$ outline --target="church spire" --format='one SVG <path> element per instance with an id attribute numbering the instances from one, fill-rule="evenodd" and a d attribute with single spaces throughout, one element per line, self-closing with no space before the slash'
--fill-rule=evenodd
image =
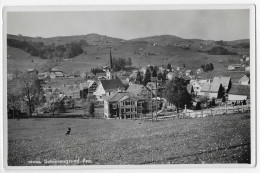
<path id="1" fill-rule="evenodd" d="M 110 64 L 109 62 L 110 68 L 109 66 L 110 70 L 113 69 L 113 64 L 112 59 L 111 48 L 110 51 Z"/>

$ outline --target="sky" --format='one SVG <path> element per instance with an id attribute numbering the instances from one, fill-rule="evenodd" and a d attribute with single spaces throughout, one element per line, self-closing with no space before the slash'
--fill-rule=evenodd
<path id="1" fill-rule="evenodd" d="M 82 35 L 93 33 L 124 39 L 130 39 L 158 35 L 164 35 L 168 34 L 188 39 L 221 40 L 226 40 L 249 39 L 249 10 L 167 10 L 155 10 L 151 11 L 79 11 L 73 12 L 69 11 L 57 12 L 7 12 L 7 33 L 16 35 L 21 34 L 27 36 L 33 36 L 50 37 L 59 36 Z"/>

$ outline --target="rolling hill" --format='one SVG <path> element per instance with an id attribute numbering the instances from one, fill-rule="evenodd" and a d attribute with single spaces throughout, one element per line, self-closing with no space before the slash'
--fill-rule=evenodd
<path id="1" fill-rule="evenodd" d="M 134 66 L 139 67 L 149 64 L 154 65 L 161 65 L 170 63 L 176 66 L 181 66 L 185 63 L 188 68 L 194 69 L 198 68 L 202 64 L 212 62 L 216 68 L 222 70 L 226 68 L 226 63 L 219 63 L 219 60 L 239 62 L 240 55 L 249 54 L 249 49 L 242 46 L 249 47 L 249 40 L 220 41 L 193 39 L 184 39 L 176 36 L 168 35 L 163 35 L 126 40 L 95 34 L 91 34 L 75 36 L 66 36 L 46 38 L 36 37 L 31 37 L 12 35 L 8 34 L 7 39 L 30 42 L 34 43 L 41 42 L 45 45 L 65 45 L 74 42 L 86 41 L 87 45 L 82 47 L 83 53 L 76 56 L 69 61 L 63 62 L 58 62 L 58 64 L 64 71 L 69 72 L 90 70 L 91 68 L 108 64 L 109 52 L 111 48 L 113 58 L 126 58 L 131 57 Z M 8 59 L 8 70 L 16 69 L 17 68 L 22 71 L 28 68 L 36 68 L 41 69 L 41 67 L 47 64 L 50 60 L 35 57 L 18 48 L 8 47 L 7 52 L 10 56 Z M 231 52 L 235 52 L 239 55 L 209 55 L 204 52 L 213 49 L 211 48 L 221 46 Z"/>

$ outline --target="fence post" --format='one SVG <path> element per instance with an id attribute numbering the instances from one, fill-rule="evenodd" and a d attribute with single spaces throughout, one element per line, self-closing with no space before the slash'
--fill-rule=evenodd
<path id="1" fill-rule="evenodd" d="M 213 116 L 212 112 L 212 108 L 210 108 L 211 114 L 211 116 Z"/>
<path id="2" fill-rule="evenodd" d="M 226 113 L 225 113 L 227 116 L 227 104 L 225 105 L 226 111 Z"/>
<path id="3" fill-rule="evenodd" d="M 195 110 L 195 116 L 197 119 L 197 112 Z"/>
<path id="4" fill-rule="evenodd" d="M 203 110 L 201 110 L 201 117 L 203 117 Z"/>

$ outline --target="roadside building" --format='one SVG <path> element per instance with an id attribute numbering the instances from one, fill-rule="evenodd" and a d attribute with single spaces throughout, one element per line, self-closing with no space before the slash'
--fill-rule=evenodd
<path id="1" fill-rule="evenodd" d="M 86 98 L 88 94 L 93 94 L 95 91 L 98 85 L 97 84 L 94 80 L 89 80 L 86 82 L 82 83 L 81 82 L 79 86 L 80 88 L 80 97 L 82 98 Z"/>

